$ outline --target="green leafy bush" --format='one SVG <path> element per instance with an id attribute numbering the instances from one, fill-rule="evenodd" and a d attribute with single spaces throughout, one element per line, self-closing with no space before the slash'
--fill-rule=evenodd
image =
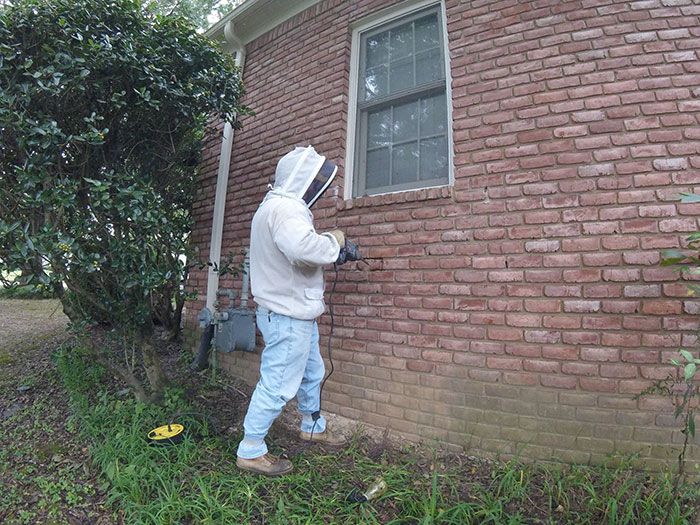
<path id="1" fill-rule="evenodd" d="M 0 244 L 0 272 L 20 271 L 23 284 L 48 286 L 61 300 L 66 313 L 76 324 L 101 324 L 135 340 L 143 355 L 145 368 L 154 393 L 162 392 L 164 377 L 153 347 L 153 319 L 177 334 L 185 297 L 181 286 L 193 259 L 189 243 L 201 142 L 211 115 L 238 126 L 236 116 L 245 112 L 238 102 L 244 91 L 233 60 L 181 18 L 151 16 L 136 0 L 29 0 L 0 7 Z"/>

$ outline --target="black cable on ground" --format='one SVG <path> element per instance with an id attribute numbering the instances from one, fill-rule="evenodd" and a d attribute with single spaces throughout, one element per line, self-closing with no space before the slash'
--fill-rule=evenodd
<path id="1" fill-rule="evenodd" d="M 334 263 L 335 276 L 329 297 L 329 311 L 331 319 L 331 324 L 328 336 L 328 342 L 327 349 L 330 366 L 330 371 L 321 383 L 319 395 L 319 409 L 311 415 L 314 421 L 308 442 L 301 450 L 294 454 L 295 456 L 302 454 L 312 445 L 313 435 L 317 422 L 320 417 L 321 406 L 322 402 L 322 394 L 325 383 L 330 377 L 334 371 L 334 365 L 332 360 L 331 351 L 332 336 L 334 329 L 333 298 L 338 279 L 338 264 Z"/>

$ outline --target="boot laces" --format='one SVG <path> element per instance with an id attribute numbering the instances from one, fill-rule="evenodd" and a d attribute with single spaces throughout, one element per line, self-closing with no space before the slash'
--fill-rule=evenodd
<path id="1" fill-rule="evenodd" d="M 275 464 L 279 462 L 279 458 L 269 453 L 268 453 L 266 454 L 265 455 L 265 459 L 269 461 L 271 464 Z"/>

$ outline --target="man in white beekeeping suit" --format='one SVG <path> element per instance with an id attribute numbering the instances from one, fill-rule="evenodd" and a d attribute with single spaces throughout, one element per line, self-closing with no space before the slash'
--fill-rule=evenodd
<path id="1" fill-rule="evenodd" d="M 345 235 L 339 230 L 320 234 L 316 233 L 310 208 L 332 181 L 338 168 L 309 146 L 296 148 L 281 158 L 277 165 L 274 184 L 260 205 L 253 218 L 251 227 L 250 260 L 251 291 L 257 304 L 257 324 L 263 336 L 265 347 L 261 355 L 260 378 L 253 393 L 244 422 L 244 437 L 237 450 L 237 466 L 242 469 L 270 476 L 289 474 L 293 467 L 290 461 L 269 454 L 264 440 L 270 427 L 286 403 L 296 395 L 302 418 L 300 435 L 302 439 L 338 447 L 346 442 L 344 438 L 330 431 L 320 413 L 320 385 L 325 373 L 324 364 L 320 354 L 318 329 L 316 319 L 325 309 L 323 298 L 325 284 L 322 266 L 337 262 L 340 250 L 345 244 Z"/>

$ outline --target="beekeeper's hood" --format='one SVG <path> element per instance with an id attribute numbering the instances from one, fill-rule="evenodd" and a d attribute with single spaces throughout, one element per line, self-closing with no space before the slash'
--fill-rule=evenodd
<path id="1" fill-rule="evenodd" d="M 274 185 L 268 195 L 278 195 L 300 199 L 304 201 L 308 207 L 312 206 L 330 184 L 336 175 L 337 167 L 316 152 L 312 146 L 305 147 L 297 147 L 292 151 L 283 156 L 279 161 L 276 168 Z"/>

